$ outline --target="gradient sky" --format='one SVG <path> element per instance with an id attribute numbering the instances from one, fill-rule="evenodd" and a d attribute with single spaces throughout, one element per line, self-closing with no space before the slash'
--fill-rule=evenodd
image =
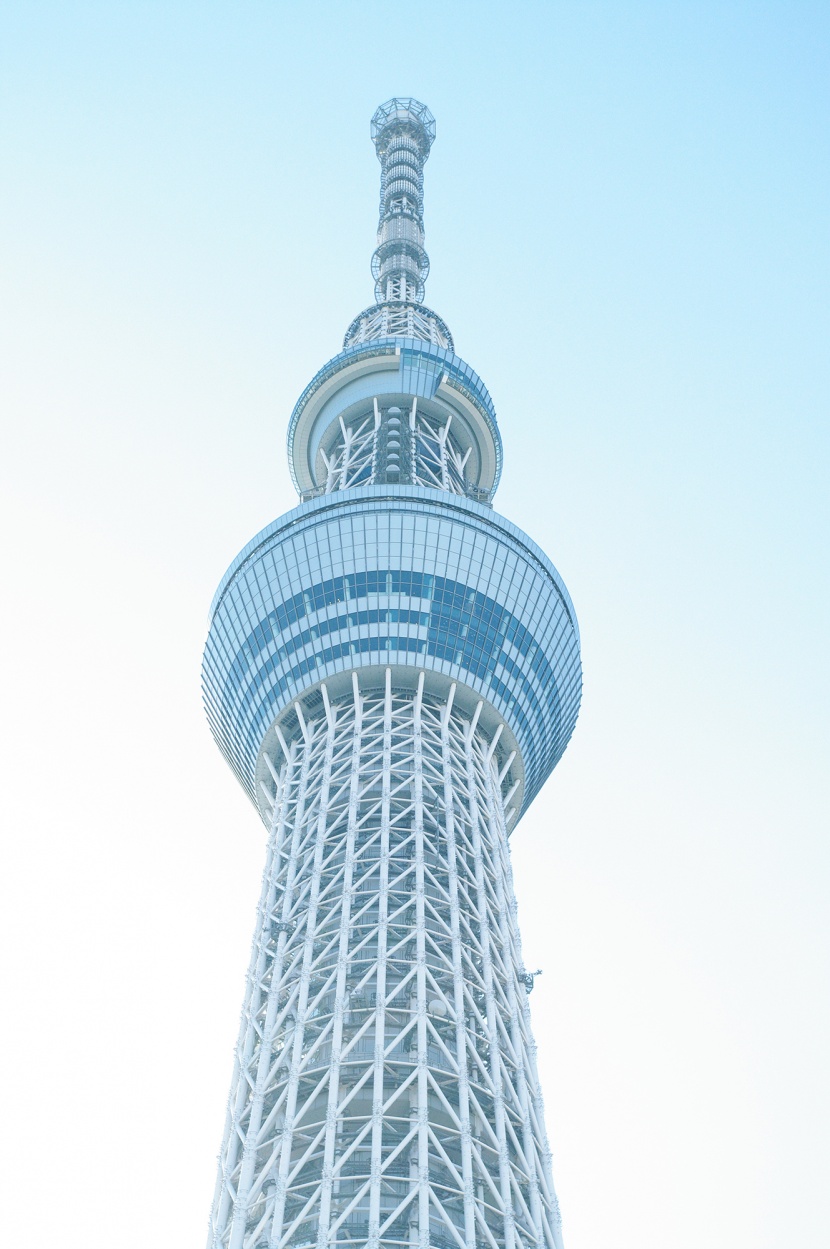
<path id="1" fill-rule="evenodd" d="M 255 531 L 294 504 L 283 447 L 287 418 L 306 381 L 339 347 L 348 321 L 370 301 L 379 168 L 367 132 L 373 108 L 393 94 L 418 96 L 437 115 L 438 137 L 426 169 L 427 300 L 450 324 L 459 351 L 491 388 L 506 445 L 498 507 L 546 549 L 567 581 L 581 622 L 585 675 L 583 713 L 565 759 L 513 838 L 526 964 L 544 969 L 531 1000 L 567 1249 L 826 1249 L 830 1143 L 828 871 L 828 124 L 830 9 L 822 3 L 334 3 L 13 3 L 0 9 L 2 535 L 4 575 L 1 817 L 5 834 L 0 926 L 4 966 L 3 1241 L 87 1249 L 202 1245 L 209 1211 L 264 847 L 264 831 L 208 736 L 197 679 L 208 604 L 225 566 Z"/>

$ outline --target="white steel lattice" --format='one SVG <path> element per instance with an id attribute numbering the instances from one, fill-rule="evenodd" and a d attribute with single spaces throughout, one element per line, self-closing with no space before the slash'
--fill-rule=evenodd
<path id="1" fill-rule="evenodd" d="M 373 409 L 346 422 L 340 417 L 339 431 L 328 450 L 319 450 L 326 479 L 322 484 L 325 494 L 357 486 L 390 481 L 428 486 L 462 495 L 470 493 L 465 471 L 472 448 L 463 449 L 450 431 L 452 417 L 448 414 L 443 420 L 423 414 L 415 399 L 407 414 L 396 405 L 383 411 L 375 400 Z"/>
<path id="2" fill-rule="evenodd" d="M 453 351 L 452 337 L 445 321 L 422 303 L 430 262 L 424 247 L 423 192 L 424 165 L 435 137 L 435 121 L 427 107 L 416 100 L 395 98 L 380 107 L 372 117 L 371 132 L 381 166 L 380 207 L 376 249 L 372 258 L 372 273 L 375 280 L 375 304 L 355 318 L 344 337 L 344 349 L 387 336 L 413 338 Z"/>
<path id="3" fill-rule="evenodd" d="M 405 337 L 427 342 L 439 347 L 454 350 L 452 335 L 444 321 L 435 313 L 422 305 L 399 301 L 378 304 L 362 312 L 350 325 L 345 336 L 343 347 L 347 348 L 377 339 L 388 337 Z"/>
<path id="4" fill-rule="evenodd" d="M 481 705 L 470 719 L 453 708 L 453 687 L 444 703 L 418 692 L 393 693 L 389 671 L 384 690 L 362 694 L 354 677 L 353 697 L 332 704 L 324 685 L 321 717 L 309 721 L 297 707 L 301 733 L 271 770 L 273 816 L 209 1240 L 210 1249 L 352 1245 L 428 1249 L 561 1249 L 558 1206 L 552 1185 L 515 913 L 502 790 L 509 763 L 498 770 L 496 747 L 477 727 Z"/>

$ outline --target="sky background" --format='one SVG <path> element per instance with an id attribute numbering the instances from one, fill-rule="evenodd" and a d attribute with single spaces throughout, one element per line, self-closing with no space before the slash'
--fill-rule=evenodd
<path id="1" fill-rule="evenodd" d="M 204 1244 L 264 850 L 264 830 L 210 739 L 200 706 L 199 668 L 209 602 L 225 566 L 253 533 L 294 504 L 283 445 L 288 415 L 308 379 L 340 346 L 348 322 L 370 302 L 379 169 L 367 130 L 374 107 L 396 93 L 425 100 L 439 131 L 426 171 L 427 300 L 450 324 L 458 350 L 492 390 L 506 447 L 498 509 L 540 542 L 562 573 L 580 616 L 585 674 L 584 709 L 568 752 L 512 840 L 526 965 L 544 969 L 531 1001 L 567 1249 L 826 1249 L 830 1129 L 828 870 L 828 125 L 830 10 L 826 4 L 753 2 L 483 3 L 45 3 L 29 0 L 0 9 L 0 134 L 2 662 L 2 827 L 3 1242 L 77 1249 L 141 1249 Z"/>

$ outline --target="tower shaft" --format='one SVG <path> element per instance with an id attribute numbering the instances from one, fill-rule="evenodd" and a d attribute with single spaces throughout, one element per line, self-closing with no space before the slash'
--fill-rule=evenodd
<path id="1" fill-rule="evenodd" d="M 523 979 L 500 780 L 492 745 L 477 727 L 480 709 L 469 718 L 453 708 L 454 688 L 443 701 L 424 694 L 423 679 L 415 692 L 394 693 L 388 669 L 384 690 L 363 694 L 356 677 L 351 695 L 333 703 L 325 693 L 322 714 L 305 722 L 269 785 L 270 836 L 209 1242 L 216 1249 L 246 1249 L 250 1246 L 414 1246 L 436 1249 L 559 1246 L 559 1215 L 552 1183 Z"/>

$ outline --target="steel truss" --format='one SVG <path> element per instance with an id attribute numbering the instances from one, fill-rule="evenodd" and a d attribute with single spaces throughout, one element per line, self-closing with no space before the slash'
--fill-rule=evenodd
<path id="1" fill-rule="evenodd" d="M 376 247 L 371 260 L 375 305 L 356 317 L 345 334 L 344 349 L 379 338 L 398 337 L 414 338 L 453 351 L 452 336 L 444 321 L 423 304 L 430 260 L 424 247 L 423 188 L 424 165 L 435 137 L 435 121 L 427 107 L 416 100 L 395 98 L 380 106 L 372 118 L 371 133 L 381 167 L 379 218 Z"/>
<path id="2" fill-rule="evenodd" d="M 308 719 L 297 704 L 299 733 L 269 765 L 271 828 L 209 1239 L 209 1249 L 294 1249 L 348 1245 L 448 1249 L 561 1249 L 559 1213 L 551 1177 L 517 925 L 505 821 L 512 794 L 502 794 L 511 760 L 499 768 L 496 744 L 477 727 L 482 704 L 469 719 L 453 707 L 454 685 L 444 703 L 417 691 L 393 692 L 389 670 L 384 690 L 361 691 L 354 674 L 352 698 L 332 703 L 324 685 L 320 718 Z"/>
<path id="3" fill-rule="evenodd" d="M 452 414 L 440 419 L 423 413 L 415 399 L 407 412 L 396 405 L 382 410 L 376 399 L 371 410 L 346 422 L 340 418 L 339 433 L 328 451 L 320 450 L 325 479 L 324 494 L 356 486 L 392 482 L 424 485 L 463 495 L 471 492 L 464 473 L 472 449 L 464 451 L 451 432 Z"/>
<path id="4" fill-rule="evenodd" d="M 436 313 L 421 304 L 400 301 L 381 303 L 367 309 L 354 319 L 346 333 L 343 344 L 344 349 L 370 341 L 388 337 L 406 337 L 428 342 L 438 347 L 454 350 L 453 338 L 447 325 Z"/>

